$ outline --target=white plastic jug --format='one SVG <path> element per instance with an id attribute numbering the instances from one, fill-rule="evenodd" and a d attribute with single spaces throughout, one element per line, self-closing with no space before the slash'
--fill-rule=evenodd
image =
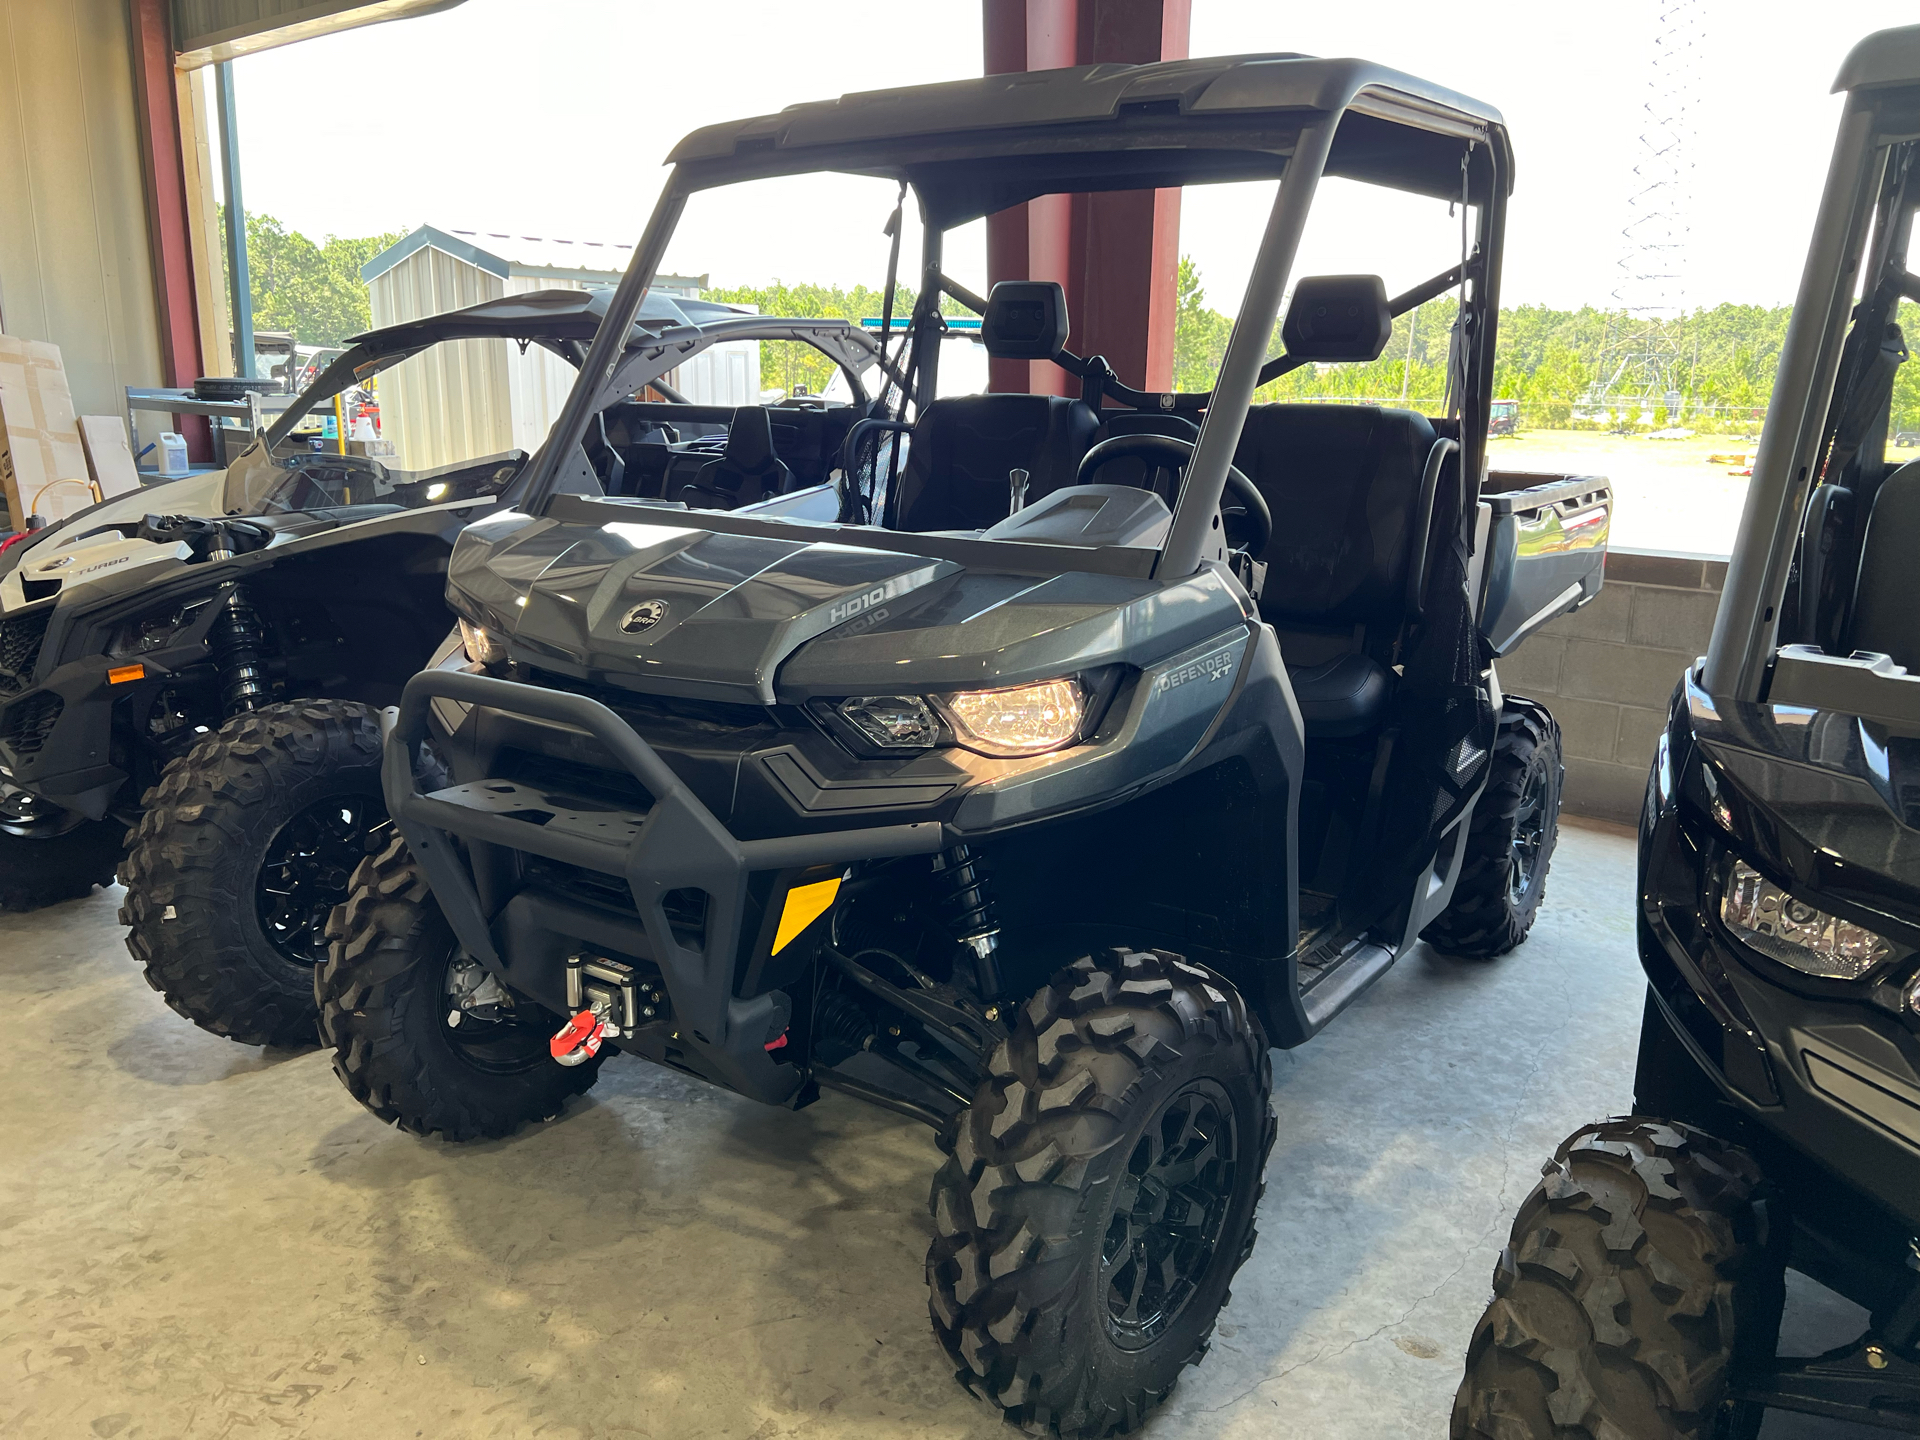
<path id="1" fill-rule="evenodd" d="M 189 474 L 189 464 L 186 441 L 182 435 L 174 432 L 163 432 L 158 438 L 158 475 L 165 477 L 179 477 Z"/>

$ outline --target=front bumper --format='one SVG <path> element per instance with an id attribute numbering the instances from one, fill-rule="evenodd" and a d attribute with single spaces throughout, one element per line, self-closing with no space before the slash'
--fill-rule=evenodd
<path id="1" fill-rule="evenodd" d="M 947 844 L 942 824 L 926 821 L 739 841 L 650 745 L 611 709 L 588 696 L 455 671 L 429 669 L 408 682 L 384 759 L 383 784 L 391 814 L 428 876 L 442 910 L 465 950 L 499 978 L 556 1011 L 565 1011 L 564 961 L 583 947 L 603 947 L 658 968 L 671 1006 L 671 1033 L 642 1037 L 634 1047 L 762 1101 L 783 1103 L 804 1083 L 801 1071 L 768 1055 L 793 1008 L 766 956 L 770 926 L 786 890 L 831 875 L 853 861 L 935 853 Z M 644 793 L 644 799 L 559 801 L 552 792 L 512 779 L 478 778 L 425 795 L 415 785 L 417 749 L 426 740 L 435 698 L 504 712 L 588 735 Z M 527 858 L 535 857 L 624 886 L 640 921 L 586 898 L 514 883 Z M 684 921 L 689 891 L 704 896 L 704 924 L 695 932 Z"/>
<path id="2" fill-rule="evenodd" d="M 112 642 L 121 627 L 142 614 L 186 607 L 209 588 L 196 584 L 141 592 L 83 612 L 51 605 L 0 616 L 0 778 L 51 803 L 97 820 L 134 802 L 176 750 L 192 740 L 194 732 L 183 725 L 176 731 L 176 748 L 156 743 L 148 720 L 171 691 L 198 696 L 213 682 L 206 638 L 222 608 L 210 602 L 158 647 L 117 653 Z"/>

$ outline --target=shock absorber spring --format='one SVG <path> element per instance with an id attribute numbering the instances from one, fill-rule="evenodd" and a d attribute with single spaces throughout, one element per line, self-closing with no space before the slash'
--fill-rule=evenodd
<path id="1" fill-rule="evenodd" d="M 948 926 L 956 944 L 972 958 L 977 990 L 984 1001 L 996 998 L 1000 988 L 997 954 L 1000 934 L 986 877 L 968 845 L 962 842 L 940 852 L 932 861 L 935 874 L 947 888 L 944 904 Z"/>
<path id="2" fill-rule="evenodd" d="M 270 687 L 263 654 L 266 643 L 265 631 L 244 585 L 233 585 L 221 614 L 215 621 L 208 637 L 220 678 L 224 714 L 229 717 L 254 710 L 270 698 Z"/>

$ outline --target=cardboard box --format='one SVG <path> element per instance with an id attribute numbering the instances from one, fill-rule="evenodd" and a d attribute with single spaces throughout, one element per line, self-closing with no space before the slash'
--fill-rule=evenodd
<path id="1" fill-rule="evenodd" d="M 391 459 L 397 454 L 394 441 L 381 439 L 363 440 L 349 439 L 347 443 L 347 454 L 356 456 Z"/>
<path id="2" fill-rule="evenodd" d="M 103 500 L 138 490 L 141 483 L 131 451 L 124 418 L 116 415 L 79 417 L 78 429 L 92 478 Z"/>
<path id="3" fill-rule="evenodd" d="M 94 504 L 94 496 L 58 346 L 0 334 L 0 485 L 13 525 L 22 526 L 27 516 L 36 512 L 52 522 Z"/>

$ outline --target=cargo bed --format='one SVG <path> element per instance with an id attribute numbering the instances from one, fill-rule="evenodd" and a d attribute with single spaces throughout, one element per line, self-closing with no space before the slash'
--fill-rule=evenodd
<path id="1" fill-rule="evenodd" d="M 1546 623 L 1591 601 L 1602 587 L 1613 496 L 1606 478 L 1511 471 L 1491 471 L 1479 497 L 1490 510 L 1481 630 L 1494 656 L 1506 655 Z"/>

